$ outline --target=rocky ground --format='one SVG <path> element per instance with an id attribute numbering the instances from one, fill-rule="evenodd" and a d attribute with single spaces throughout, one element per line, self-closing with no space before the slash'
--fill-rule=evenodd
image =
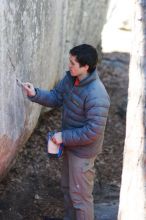
<path id="1" fill-rule="evenodd" d="M 5 178 L 0 184 L 0 220 L 41 220 L 44 215 L 51 217 L 63 217 L 63 199 L 60 187 L 60 172 L 62 160 L 50 159 L 47 157 L 46 142 L 47 132 L 56 129 L 60 129 L 60 110 L 54 109 L 47 113 L 43 113 L 40 118 L 36 128 L 27 143 L 23 148 L 16 159 L 15 163 L 13 167 Z M 98 218 L 100 214 L 98 212 L 99 204 L 111 204 L 117 208 L 117 202 L 118 204 L 122 168 L 123 150 L 125 134 L 125 117 L 127 100 L 129 54 L 125 53 L 119 53 L 115 52 L 113 53 L 104 54 L 102 62 L 98 67 L 100 71 L 100 76 L 104 83 L 108 91 L 111 98 L 111 106 L 106 129 L 103 152 L 97 160 L 95 164 L 96 170 L 96 175 L 94 191 L 95 207 L 95 213 Z M 108 219 L 106 214 L 99 219 L 104 220 Z"/>

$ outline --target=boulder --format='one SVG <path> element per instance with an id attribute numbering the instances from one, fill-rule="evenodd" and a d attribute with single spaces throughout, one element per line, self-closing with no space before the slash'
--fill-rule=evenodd
<path id="1" fill-rule="evenodd" d="M 108 2 L 108 0 L 103 1 L 89 0 L 84 1 L 80 0 L 60 0 L 56 1 L 50 0 L 27 0 L 23 1 L 19 0 L 0 0 L 0 27 L 1 31 L 0 40 L 0 109 L 0 179 L 4 176 L 12 165 L 17 154 L 29 137 L 35 127 L 41 111 L 41 106 L 30 102 L 23 93 L 21 87 L 17 86 L 16 78 L 26 82 L 27 81 L 31 82 L 37 87 L 41 87 L 45 89 L 51 89 L 58 80 L 63 76 L 65 71 L 67 68 L 68 56 L 68 52 L 71 47 L 83 43 L 89 43 L 95 46 L 99 46 L 101 39 L 101 32 L 105 21 Z"/>

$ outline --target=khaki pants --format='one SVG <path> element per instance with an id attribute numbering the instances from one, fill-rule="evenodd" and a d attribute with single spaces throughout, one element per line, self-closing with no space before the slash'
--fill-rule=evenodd
<path id="1" fill-rule="evenodd" d="M 63 163 L 62 176 L 61 184 L 62 190 L 64 194 L 65 208 L 65 215 L 64 220 L 94 220 L 94 211 L 93 198 L 92 194 L 94 182 L 94 177 L 95 173 L 94 168 L 94 162 L 96 157 L 92 158 L 80 158 L 76 156 L 72 153 L 67 151 L 64 155 Z"/>

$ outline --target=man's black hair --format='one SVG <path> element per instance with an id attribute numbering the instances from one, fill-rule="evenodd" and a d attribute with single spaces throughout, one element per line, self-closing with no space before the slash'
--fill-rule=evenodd
<path id="1" fill-rule="evenodd" d="M 89 66 L 88 72 L 91 73 L 95 70 L 97 65 L 98 59 L 98 55 L 96 50 L 93 46 L 86 44 L 82 44 L 78 46 L 72 48 L 69 53 L 73 56 L 75 56 L 77 61 L 80 65 L 81 67 L 87 65 Z"/>

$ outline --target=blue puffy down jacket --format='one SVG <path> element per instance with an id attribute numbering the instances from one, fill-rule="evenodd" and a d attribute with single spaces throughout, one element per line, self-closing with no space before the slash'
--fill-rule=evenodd
<path id="1" fill-rule="evenodd" d="M 104 135 L 105 128 L 110 104 L 110 100 L 105 88 L 98 75 L 96 70 L 84 79 L 76 86 L 74 84 L 75 78 L 71 76 L 70 72 L 68 71 L 65 76 L 55 87 L 55 88 L 49 91 L 36 88 L 36 95 L 28 98 L 32 101 L 48 107 L 62 107 L 62 134 L 63 142 L 65 146 L 65 150 L 69 150 L 73 152 L 77 156 L 85 158 L 89 158 L 101 153 Z"/>

